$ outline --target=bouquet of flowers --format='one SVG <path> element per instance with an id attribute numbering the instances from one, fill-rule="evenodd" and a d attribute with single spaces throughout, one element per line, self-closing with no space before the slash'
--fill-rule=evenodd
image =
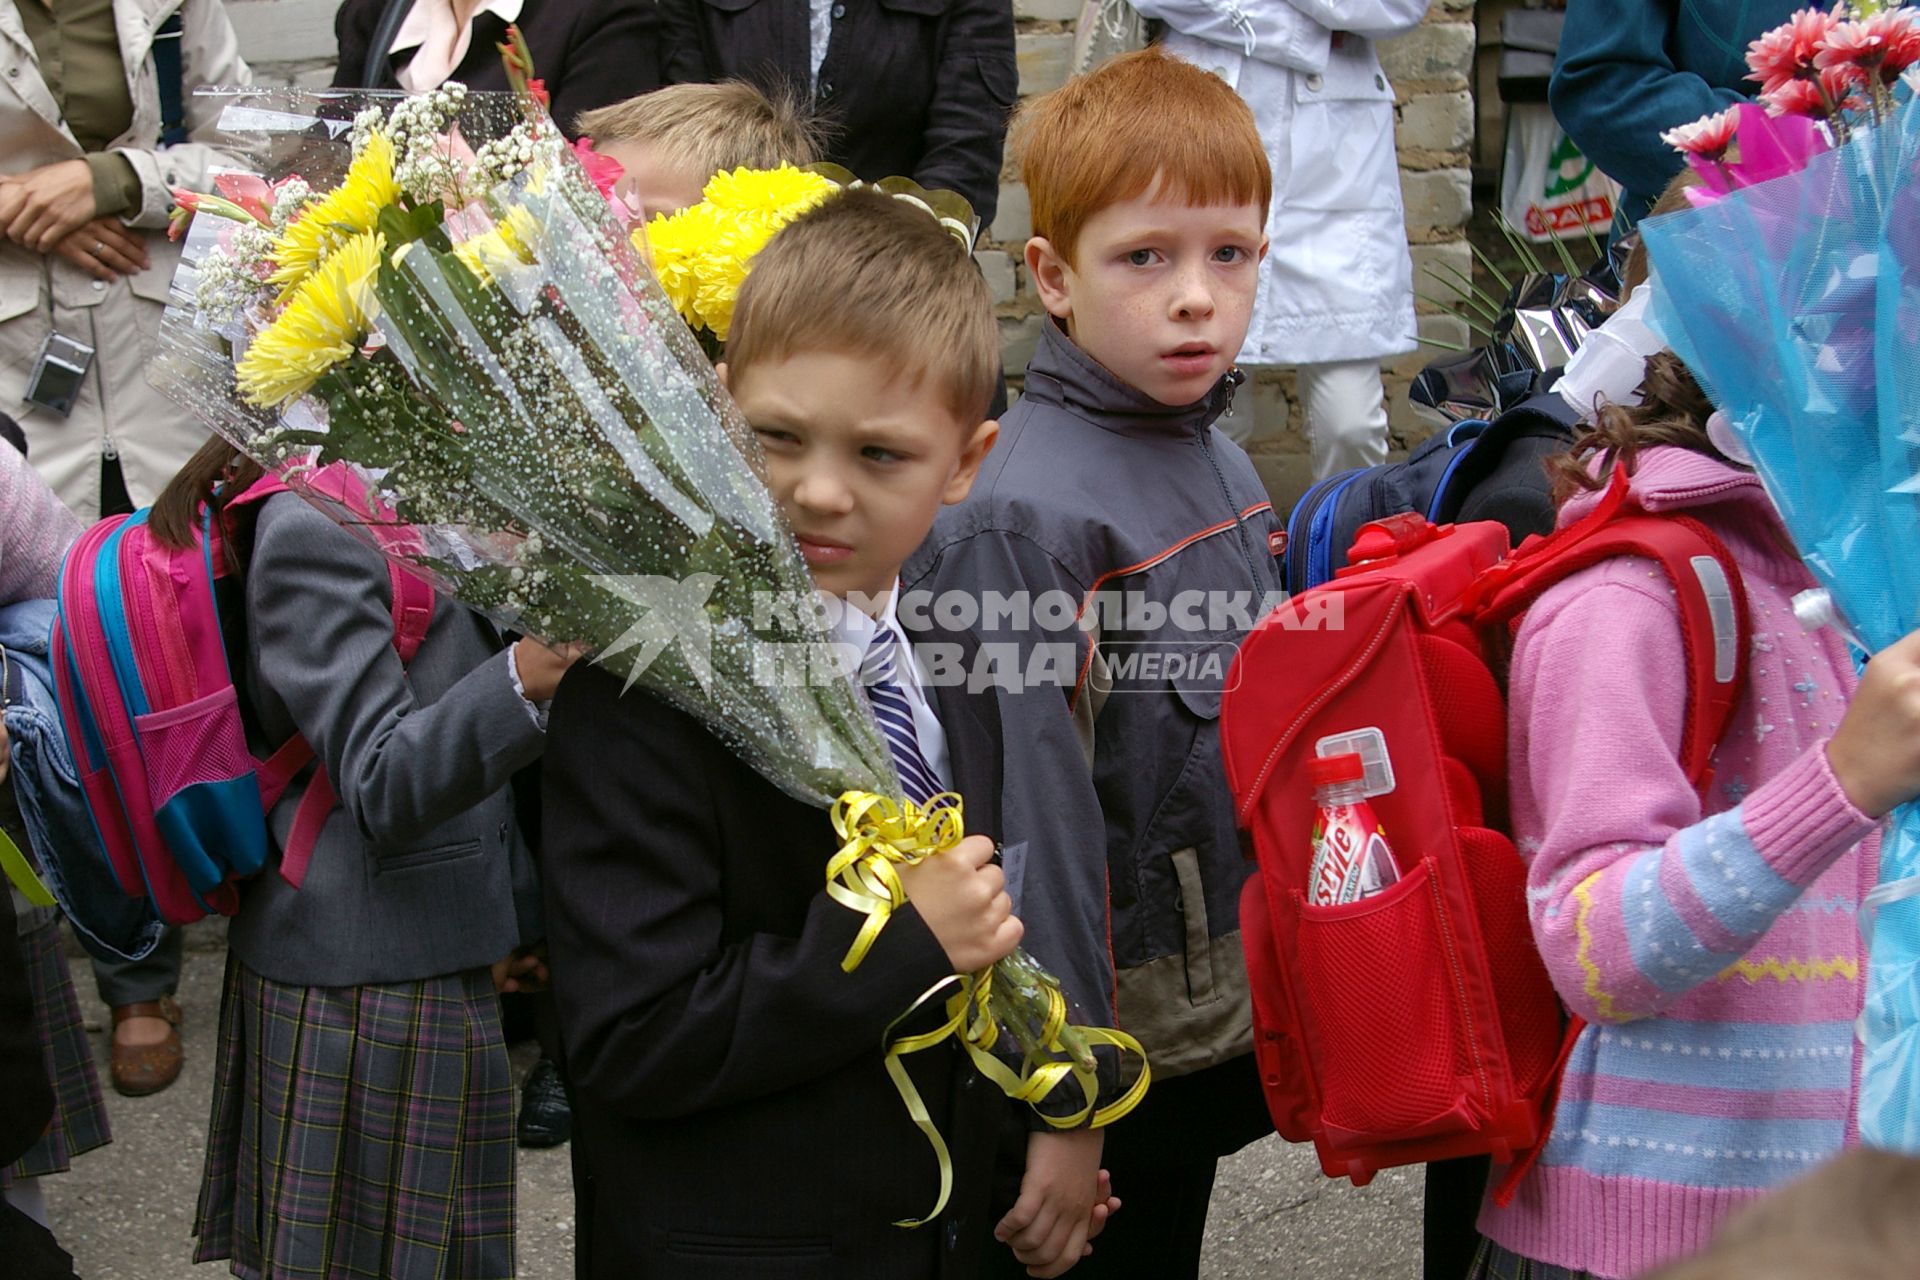
<path id="1" fill-rule="evenodd" d="M 721 337 L 749 254 L 806 204 L 831 195 L 831 179 L 793 170 L 722 175 L 708 191 L 741 206 L 735 224 L 705 214 L 712 236 L 662 236 L 653 250 L 671 287 L 663 290 L 609 192 L 617 173 L 560 137 L 523 74 L 516 95 L 476 95 L 455 84 L 418 97 L 267 90 L 235 97 L 222 122 L 262 172 L 221 176 L 213 194 L 176 193 L 192 220 L 162 331 L 155 381 L 241 450 L 382 552 L 503 625 L 555 643 L 584 644 L 602 664 L 696 715 L 764 775 L 795 796 L 829 808 L 844 845 L 828 866 L 828 893 L 869 917 L 844 967 L 853 969 L 904 895 L 895 867 L 949 849 L 964 833 L 959 797 L 942 797 L 925 809 L 904 801 L 888 750 L 850 673 L 858 667 L 826 641 L 824 606 L 761 475 L 759 448 L 669 294 L 676 293 Z M 979 1068 L 1010 1094 L 1038 1104 L 1065 1084 L 1085 1104 L 1042 1113 L 1061 1126 L 1119 1118 L 1147 1087 L 1144 1058 L 1128 1092 L 1096 1114 L 1096 1044 L 1139 1056 L 1139 1045 L 1116 1031 L 1071 1025 L 1060 985 L 1021 951 L 988 971 L 954 977 L 922 999 L 947 998 L 942 1032 L 897 1043 L 888 1064 L 916 1116 L 925 1116 L 896 1057 L 959 1034 Z M 726 239 L 736 247 L 722 262 L 686 263 Z M 993 1055 L 1011 1046 L 1018 1068 Z"/>
<path id="2" fill-rule="evenodd" d="M 1767 111 L 1748 105 L 1670 134 L 1702 179 L 1690 211 L 1651 221 L 1644 230 L 1658 282 L 1653 322 L 1729 421 L 1728 451 L 1749 454 L 1795 541 L 1856 645 L 1869 652 L 1887 646 L 1920 623 L 1920 383 L 1912 356 L 1920 319 L 1920 112 L 1899 81 L 1920 58 L 1920 14 L 1900 4 L 1805 10 L 1752 45 L 1749 57 Z M 1862 1138 L 1872 1144 L 1920 1152 L 1920 812 L 1909 804 L 1895 813 L 1881 845 L 1881 882 L 1861 912 L 1871 951 L 1861 1112 Z"/>

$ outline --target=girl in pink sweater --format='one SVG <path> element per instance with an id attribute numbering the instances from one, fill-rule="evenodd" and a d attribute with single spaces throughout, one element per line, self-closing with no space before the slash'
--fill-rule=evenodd
<path id="1" fill-rule="evenodd" d="M 1731 1211 L 1853 1143 L 1859 1060 L 1851 1023 L 1860 1010 L 1866 960 L 1854 913 L 1877 873 L 1877 819 L 1920 791 L 1920 632 L 1874 659 L 1856 695 L 1851 657 L 1831 629 L 1808 633 L 1793 616 L 1792 596 L 1812 586 L 1756 476 L 1718 453 L 1704 430 L 1711 407 L 1677 359 L 1663 352 L 1650 359 L 1641 407 L 1605 409 L 1567 467 L 1563 525 L 1591 509 L 1615 466 L 1629 469 L 1633 499 L 1650 513 L 1686 512 L 1723 539 L 1741 569 L 1747 595 L 1748 681 L 1704 800 L 1688 783 L 1678 757 L 1687 687 L 1678 610 L 1664 576 L 1648 562 L 1624 557 L 1581 572 L 1543 595 L 1518 631 L 1510 679 L 1510 782 L 1514 834 L 1529 867 L 1529 903 L 1534 935 L 1562 999 L 1590 1023 L 1573 1050 L 1547 1145 L 1509 1208 L 1483 1208 L 1481 1278 L 1631 1277 L 1704 1247 Z"/>

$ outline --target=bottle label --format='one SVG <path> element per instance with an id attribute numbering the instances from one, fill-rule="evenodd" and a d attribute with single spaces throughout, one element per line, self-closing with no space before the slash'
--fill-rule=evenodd
<path id="1" fill-rule="evenodd" d="M 1314 827 L 1307 899 L 1310 905 L 1331 906 L 1346 904 L 1377 893 L 1398 876 L 1385 836 L 1367 808 L 1355 805 L 1340 805 L 1322 809 Z"/>

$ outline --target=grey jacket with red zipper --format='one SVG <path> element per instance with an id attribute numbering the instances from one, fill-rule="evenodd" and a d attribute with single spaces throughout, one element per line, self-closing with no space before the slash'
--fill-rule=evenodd
<path id="1" fill-rule="evenodd" d="M 1061 977 L 1083 1020 L 1121 1027 L 1145 1045 L 1157 1078 L 1189 1074 L 1251 1050 L 1251 1028 L 1238 919 L 1238 894 L 1252 867 L 1240 851 L 1218 743 L 1218 717 L 1224 678 L 1240 638 L 1279 593 L 1282 528 L 1250 459 L 1212 425 L 1231 401 L 1236 371 L 1204 402 L 1164 407 L 1105 371 L 1049 320 L 1016 404 L 967 501 L 945 511 L 903 575 L 902 609 L 933 609 L 942 622 L 969 624 L 983 645 L 968 679 L 998 685 L 1005 739 L 1004 862 L 1029 951 Z M 922 655 L 932 679 L 957 678 Z"/>

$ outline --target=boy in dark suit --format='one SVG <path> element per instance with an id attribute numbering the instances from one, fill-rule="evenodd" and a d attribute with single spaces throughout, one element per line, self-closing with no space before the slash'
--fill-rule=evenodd
<path id="1" fill-rule="evenodd" d="M 938 1195 L 937 1163 L 883 1068 L 889 1027 L 944 976 L 979 968 L 1012 951 L 1021 933 L 985 836 L 900 873 L 909 898 L 852 974 L 839 967 L 863 918 L 824 895 L 824 866 L 838 844 L 825 814 L 778 791 L 693 718 L 583 663 L 551 707 L 544 876 L 553 981 L 577 1097 L 576 1164 L 582 1274 L 613 1280 L 791 1280 L 973 1276 L 988 1235 L 987 1183 L 1002 1100 L 950 1043 L 905 1060 L 953 1155 L 955 1190 L 939 1221 L 914 1231 L 892 1225 L 923 1214 Z M 986 289 L 969 258 L 924 211 L 869 190 L 839 194 L 782 231 L 758 257 L 738 300 L 724 376 L 766 450 L 767 477 L 822 591 L 846 600 L 835 638 L 889 661 L 894 679 L 867 688 L 910 796 L 917 778 L 963 794 L 970 831 L 997 831 L 1001 777 L 998 715 L 992 697 L 925 685 L 907 646 L 972 643 L 895 612 L 897 573 L 942 506 L 964 498 L 998 428 L 984 419 L 997 369 L 997 338 Z"/>

